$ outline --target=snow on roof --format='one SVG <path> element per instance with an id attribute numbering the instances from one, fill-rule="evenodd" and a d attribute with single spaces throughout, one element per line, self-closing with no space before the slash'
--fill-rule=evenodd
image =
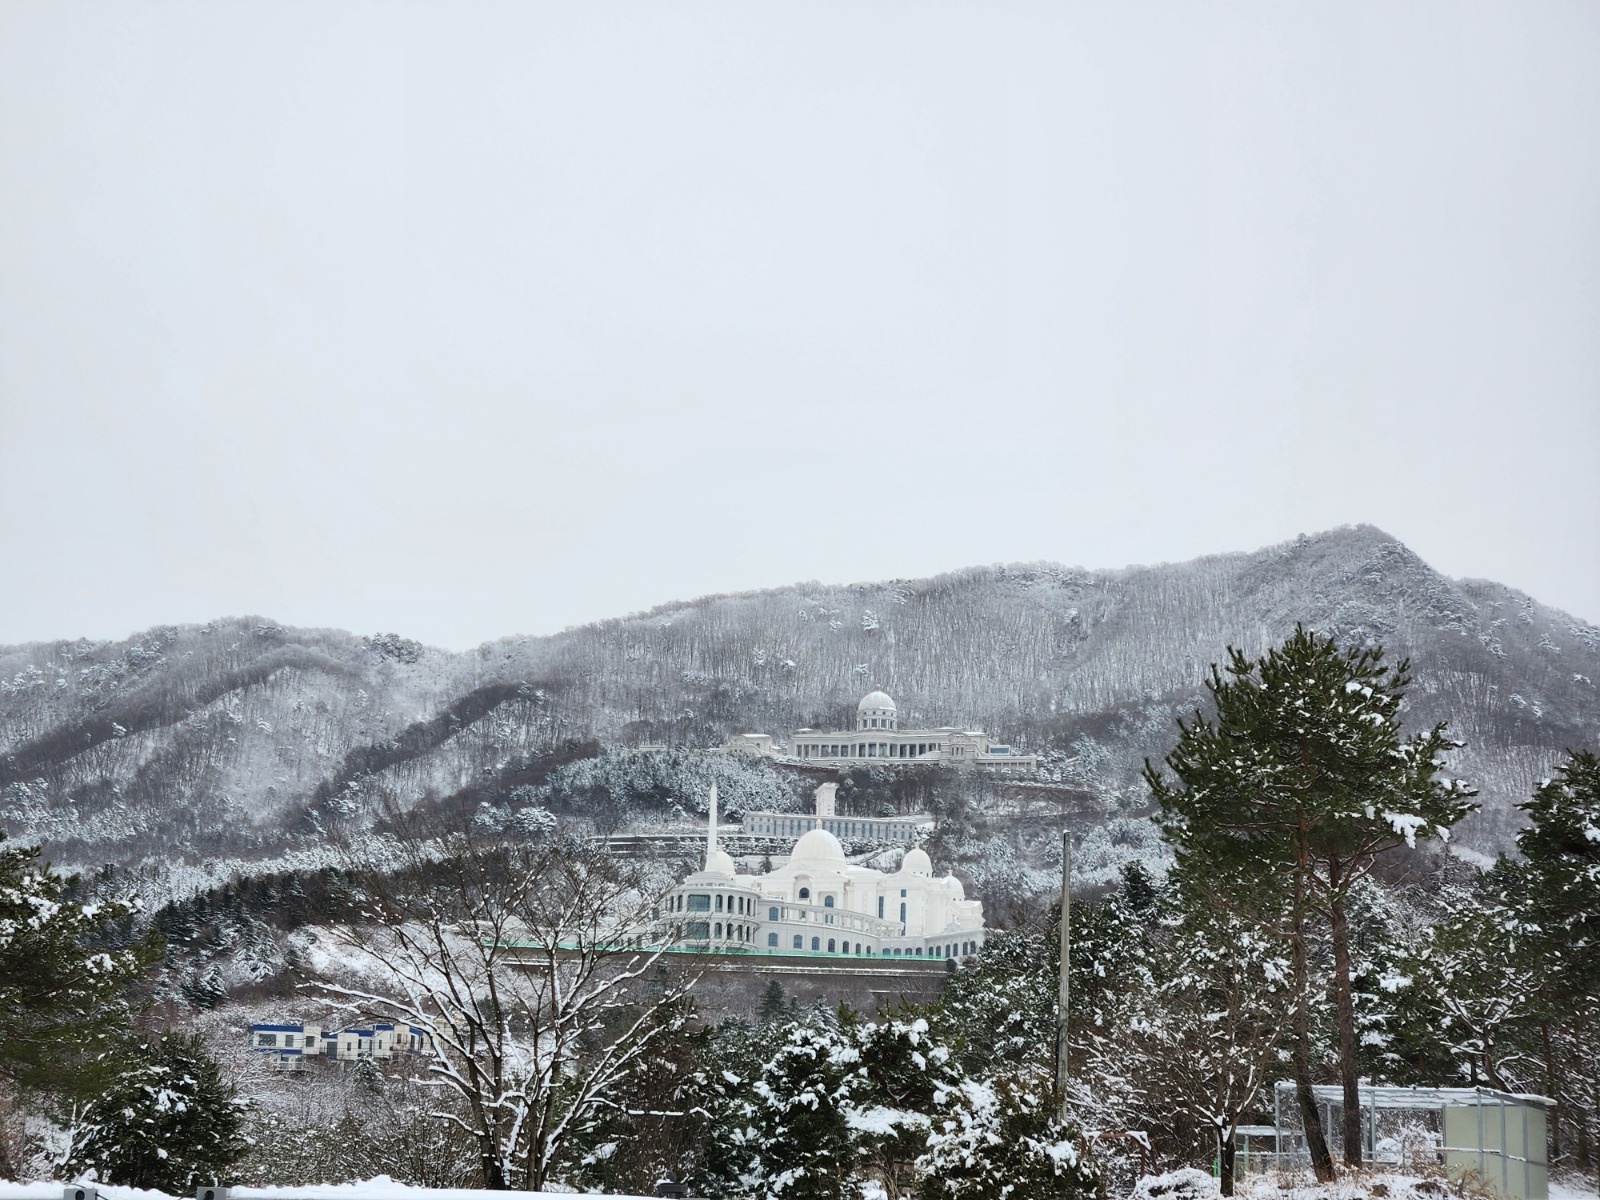
<path id="1" fill-rule="evenodd" d="M 1488 1087 L 1437 1087 L 1362 1084 L 1357 1088 L 1361 1107 L 1404 1109 L 1420 1109 L 1456 1105 L 1514 1103 L 1554 1106 L 1554 1100 L 1536 1094 L 1502 1092 Z M 1314 1085 L 1312 1090 L 1317 1100 L 1343 1105 L 1343 1091 L 1339 1085 Z M 1290 1081 L 1279 1081 L 1275 1086 L 1278 1091 L 1292 1091 L 1295 1085 Z"/>

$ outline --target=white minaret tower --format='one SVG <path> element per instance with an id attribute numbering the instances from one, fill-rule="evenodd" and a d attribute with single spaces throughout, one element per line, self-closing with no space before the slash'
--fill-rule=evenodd
<path id="1" fill-rule="evenodd" d="M 717 833 L 718 807 L 718 790 L 715 780 L 710 784 L 709 803 L 709 818 L 707 848 L 705 870 L 710 871 L 716 869 L 714 865 L 717 861 L 717 856 L 719 849 Z"/>
<path id="2" fill-rule="evenodd" d="M 730 855 L 720 847 L 718 836 L 718 791 L 714 782 L 710 787 L 709 804 L 709 819 L 705 867 L 704 872 L 732 878 L 736 873 L 736 865 Z"/>

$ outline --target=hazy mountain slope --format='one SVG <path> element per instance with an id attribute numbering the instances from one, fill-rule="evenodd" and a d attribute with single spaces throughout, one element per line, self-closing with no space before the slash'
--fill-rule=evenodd
<path id="1" fill-rule="evenodd" d="M 0 820 L 12 835 L 44 837 L 69 862 L 231 854 L 270 856 L 315 842 L 306 814 L 359 814 L 377 792 L 405 803 L 469 790 L 476 799 L 537 776 L 540 761 L 592 736 L 605 743 L 716 744 L 732 730 L 843 726 L 868 685 L 883 685 L 899 699 L 903 723 L 978 725 L 1049 757 L 1052 777 L 1137 804 L 1137 766 L 1170 746 L 1173 717 L 1201 700 L 1204 672 L 1230 642 L 1254 651 L 1282 638 L 1296 620 L 1414 657 L 1413 723 L 1449 718 L 1467 745 L 1455 767 L 1483 787 L 1489 815 L 1471 833 L 1483 845 L 1503 843 L 1508 809 L 1566 746 L 1600 744 L 1600 632 L 1496 583 L 1447 580 L 1381 531 L 1360 526 L 1254 552 L 1109 573 L 1042 564 L 974 569 L 928 579 L 842 587 L 807 585 L 682 603 L 541 638 L 503 639 L 462 655 L 427 649 L 394 637 L 287 629 L 253 618 L 150 631 L 125 643 L 65 642 L 0 649 Z"/>

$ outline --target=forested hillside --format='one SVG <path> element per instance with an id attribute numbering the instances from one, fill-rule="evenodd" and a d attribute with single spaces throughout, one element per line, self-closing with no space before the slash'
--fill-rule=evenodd
<path id="1" fill-rule="evenodd" d="M 662 742 L 680 748 L 715 745 L 733 731 L 843 726 L 870 685 L 895 694 L 903 723 L 980 726 L 1048 759 L 1046 775 L 1128 812 L 1145 802 L 1137 768 L 1172 745 L 1176 718 L 1201 701 L 1206 671 L 1230 643 L 1255 653 L 1282 639 L 1298 620 L 1353 644 L 1375 641 L 1414 660 L 1408 727 L 1444 720 L 1465 744 L 1451 769 L 1479 785 L 1486 812 L 1463 823 L 1461 839 L 1489 851 L 1509 844 L 1512 802 L 1526 797 L 1565 747 L 1600 743 L 1600 631 L 1498 583 L 1448 580 L 1382 531 L 1357 526 L 1258 551 L 1105 573 L 1040 563 L 976 568 L 927 579 L 844 586 L 812 584 L 685 602 L 544 637 L 506 638 L 457 655 L 394 636 L 293 629 L 257 617 L 153 629 L 121 643 L 65 641 L 0 649 L 0 823 L 11 837 L 42 838 L 53 857 L 70 864 L 192 862 L 213 878 L 231 860 L 314 863 L 328 822 L 362 820 L 382 800 L 404 806 L 452 799 L 503 805 L 511 795 L 550 794 L 549 773 L 610 747 Z M 753 792 L 805 795 L 795 780 L 750 786 Z"/>

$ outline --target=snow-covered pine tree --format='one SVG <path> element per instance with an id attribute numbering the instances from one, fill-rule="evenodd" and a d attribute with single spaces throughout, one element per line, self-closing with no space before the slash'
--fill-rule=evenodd
<path id="1" fill-rule="evenodd" d="M 1057 938 L 1046 929 L 996 930 L 983 943 L 975 963 L 949 977 L 932 1014 L 934 1036 L 950 1044 L 963 1068 L 972 1074 L 990 1074 L 1009 1066 L 1046 1064 L 1053 1062 L 1057 988 L 1052 956 Z"/>
<path id="2" fill-rule="evenodd" d="M 856 1156 L 866 1177 L 876 1181 L 890 1200 L 915 1194 L 918 1158 L 926 1150 L 940 1091 L 956 1084 L 960 1078 L 949 1048 L 933 1040 L 927 1019 L 910 1010 L 881 1022 L 854 1023 L 846 1027 L 858 1051 L 861 1086 L 854 1092 L 847 1122 L 856 1140 Z"/>
<path id="3" fill-rule="evenodd" d="M 1297 1096 L 1318 1178 L 1332 1178 L 1333 1171 L 1312 1093 L 1307 922 L 1314 915 L 1326 923 L 1332 947 L 1340 1077 L 1344 1092 L 1344 1159 L 1353 1166 L 1360 1164 L 1359 1054 L 1346 900 L 1383 853 L 1448 830 L 1472 809 L 1471 787 L 1441 775 L 1445 752 L 1455 748 L 1442 723 L 1423 733 L 1402 736 L 1398 714 L 1409 683 L 1408 662 L 1385 666 L 1381 646 L 1341 650 L 1333 640 L 1298 626 L 1288 641 L 1255 661 L 1231 646 L 1225 670 L 1214 665 L 1207 686 L 1215 705 L 1215 719 L 1197 711 L 1190 722 L 1179 721 L 1180 741 L 1165 760 L 1177 782 L 1147 762 L 1146 777 L 1178 856 L 1178 872 L 1245 914 L 1287 913 L 1296 999 L 1293 1046 Z"/>
<path id="4" fill-rule="evenodd" d="M 1548 970 L 1552 984 L 1559 984 L 1565 993 L 1592 996 L 1600 992 L 1600 757 L 1589 751 L 1570 752 L 1567 762 L 1537 788 L 1532 798 L 1519 806 L 1532 820 L 1516 839 L 1524 860 L 1526 915 L 1538 928 L 1540 945 L 1549 960 Z"/>
<path id="5" fill-rule="evenodd" d="M 133 1055 L 123 1057 L 117 1077 L 104 1093 L 79 1109 L 69 1124 L 71 1142 L 63 1164 L 69 1171 L 111 1183 L 183 1194 L 192 1192 L 198 1184 L 220 1181 L 248 1149 L 243 1133 L 243 1106 L 198 1037 L 170 1033 L 159 1040 L 141 1044 Z"/>
<path id="6" fill-rule="evenodd" d="M 0 832 L 0 1081 L 21 1089 L 76 1096 L 90 1095 L 104 1080 L 103 1064 L 108 1050 L 121 1045 L 130 1017 L 126 994 L 131 983 L 145 974 L 160 953 L 160 936 L 152 935 L 118 949 L 115 927 L 138 906 L 132 901 L 79 902 L 68 897 L 71 880 L 54 872 L 36 847 L 6 844 Z"/>
<path id="7" fill-rule="evenodd" d="M 1521 806 L 1533 823 L 1519 835 L 1522 917 L 1533 926 L 1540 981 L 1537 1010 L 1539 1053 L 1545 1064 L 1544 1090 L 1560 1100 L 1553 1129 L 1553 1148 L 1572 1152 L 1578 1164 L 1592 1170 L 1600 1168 L 1600 1043 L 1600 757 L 1588 749 L 1569 753 L 1568 761 Z"/>
<path id="8" fill-rule="evenodd" d="M 1534 1001 L 1543 984 L 1533 946 L 1532 928 L 1521 919 L 1506 887 L 1515 884 L 1515 870 L 1503 865 L 1467 887 L 1451 887 L 1441 896 L 1435 916 L 1416 944 L 1397 954 L 1389 975 L 1378 980 L 1388 999 L 1389 1019 L 1396 1035 L 1393 1070 L 1406 1083 L 1437 1083 L 1442 1071 L 1457 1077 L 1462 1084 L 1485 1085 L 1512 1091 L 1530 1090 L 1534 1084 L 1522 1045 Z"/>
<path id="9" fill-rule="evenodd" d="M 1060 1120 L 1051 1101 L 1051 1080 L 1048 1072 L 1020 1070 L 985 1079 L 964 1078 L 938 1089 L 937 1108 L 926 1149 L 916 1163 L 923 1182 L 919 1195 L 946 1200 L 1069 1200 L 1100 1195 L 1102 1188 L 1092 1165 L 1081 1153 L 1077 1135 Z"/>
<path id="10" fill-rule="evenodd" d="M 778 1045 L 749 1077 L 724 1068 L 706 1082 L 712 1094 L 709 1139 L 701 1181 L 713 1196 L 759 1197 L 763 1200 L 844 1200 L 855 1165 L 855 1140 L 847 1120 L 854 1092 L 860 1087 L 859 1051 L 840 1031 L 816 1024 L 796 1023 L 784 1028 Z"/>

